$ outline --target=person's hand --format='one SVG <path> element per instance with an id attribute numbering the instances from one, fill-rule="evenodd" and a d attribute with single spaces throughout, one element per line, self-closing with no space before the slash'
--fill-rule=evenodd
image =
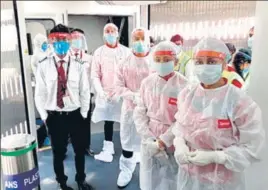
<path id="1" fill-rule="evenodd" d="M 175 151 L 174 155 L 177 163 L 180 164 L 188 164 L 189 162 L 188 157 L 189 149 L 184 140 L 185 139 L 179 138 L 175 138 L 174 142 L 175 150 Z"/>
<path id="2" fill-rule="evenodd" d="M 226 154 L 222 151 L 206 151 L 196 150 L 198 151 L 190 152 L 188 154 L 188 159 L 190 163 L 200 166 L 204 166 L 212 163 L 223 164 L 224 164 L 227 158 Z"/>
<path id="3" fill-rule="evenodd" d="M 160 139 L 157 140 L 158 144 L 160 150 L 165 150 L 166 146 L 164 142 Z"/>

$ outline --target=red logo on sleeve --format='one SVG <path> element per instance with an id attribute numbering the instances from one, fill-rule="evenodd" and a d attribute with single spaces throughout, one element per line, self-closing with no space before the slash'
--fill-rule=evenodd
<path id="1" fill-rule="evenodd" d="M 228 119 L 219 119 L 218 122 L 218 128 L 221 129 L 227 129 L 232 128 L 231 121 Z"/>
<path id="2" fill-rule="evenodd" d="M 177 105 L 177 98 L 169 98 L 169 99 L 168 103 L 172 105 Z"/>

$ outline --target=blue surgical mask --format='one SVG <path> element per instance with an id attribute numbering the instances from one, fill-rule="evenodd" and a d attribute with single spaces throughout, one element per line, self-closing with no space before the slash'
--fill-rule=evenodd
<path id="1" fill-rule="evenodd" d="M 77 49 L 82 49 L 82 40 L 76 39 L 77 40 L 72 40 L 72 47 L 76 48 Z"/>
<path id="2" fill-rule="evenodd" d="M 242 74 L 244 78 L 246 77 L 249 72 L 249 68 L 245 68 L 244 70 L 243 68 Z"/>
<path id="3" fill-rule="evenodd" d="M 117 40 L 117 37 L 115 35 L 109 34 L 105 34 L 104 37 L 107 43 L 113 45 L 115 45 Z"/>
<path id="4" fill-rule="evenodd" d="M 146 53 L 148 51 L 148 47 L 146 45 L 143 41 L 138 41 L 134 42 L 132 47 L 134 52 L 137 53 Z"/>
<path id="5" fill-rule="evenodd" d="M 247 45 L 248 43 L 248 48 L 252 49 L 253 41 L 253 37 L 249 37 L 248 40 Z"/>
<path id="6" fill-rule="evenodd" d="M 170 62 L 162 63 L 154 63 L 154 68 L 156 72 L 157 72 L 159 76 L 163 77 L 168 75 L 173 72 L 174 68 L 174 61 L 168 61 Z"/>
<path id="7" fill-rule="evenodd" d="M 48 49 L 48 45 L 45 41 L 41 46 L 42 51 L 44 52 Z"/>
<path id="8" fill-rule="evenodd" d="M 70 47 L 70 43 L 65 41 L 57 41 L 59 42 L 54 42 L 53 45 L 54 50 L 56 54 L 60 55 L 64 55 L 67 54 L 68 51 Z"/>
<path id="9" fill-rule="evenodd" d="M 201 83 L 205 84 L 206 85 L 210 85 L 214 84 L 219 81 L 222 76 L 222 64 L 218 64 L 212 65 L 202 64 L 204 65 L 196 65 L 195 68 L 195 72 L 197 76 Z"/>

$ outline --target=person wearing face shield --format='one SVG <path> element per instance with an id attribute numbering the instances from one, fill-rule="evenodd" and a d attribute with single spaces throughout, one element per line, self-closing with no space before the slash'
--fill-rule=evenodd
<path id="1" fill-rule="evenodd" d="M 141 151 L 140 174 L 140 186 L 141 190 L 176 190 L 176 179 L 178 168 L 174 157 L 174 153 L 172 127 L 175 120 L 174 116 L 177 111 L 177 105 L 181 101 L 176 99 L 178 95 L 187 84 L 187 79 L 179 73 L 174 71 L 174 67 L 178 64 L 178 50 L 172 42 L 166 41 L 159 43 L 155 48 L 153 53 L 153 68 L 155 72 L 142 81 L 140 89 L 140 97 L 134 112 L 133 118 L 136 126 L 137 131 L 141 137 Z"/>
<path id="2" fill-rule="evenodd" d="M 147 30 L 143 28 L 137 28 L 133 30 L 131 37 L 132 39 L 132 52 L 119 66 L 116 75 L 116 90 L 117 94 L 123 98 L 123 102 L 122 106 L 120 124 L 120 136 L 122 148 L 122 154 L 120 158 L 119 165 L 121 171 L 118 178 L 117 182 L 118 188 L 123 188 L 127 186 L 131 180 L 134 171 L 136 166 L 136 159 L 133 152 L 140 152 L 140 138 L 136 131 L 135 124 L 133 118 L 133 112 L 139 98 L 139 91 L 142 80 L 149 75 L 149 61 L 148 56 L 150 49 L 150 40 L 149 35 Z"/>
<path id="3" fill-rule="evenodd" d="M 236 71 L 243 79 L 245 82 L 244 86 L 243 87 L 244 90 L 247 91 L 250 79 L 250 74 L 249 70 L 251 62 L 251 55 L 250 50 L 244 49 L 240 49 L 235 55 L 234 57 L 233 64 Z"/>
<path id="4" fill-rule="evenodd" d="M 37 67 L 40 61 L 45 58 L 48 54 L 48 50 L 47 52 L 49 46 L 47 37 L 41 34 L 37 34 L 34 38 L 34 52 L 32 57 L 31 58 L 31 66 L 34 76 L 36 76 Z"/>
<path id="5" fill-rule="evenodd" d="M 179 62 L 177 66 L 174 69 L 183 75 L 187 78 L 192 82 L 197 82 L 197 79 L 195 75 L 194 76 L 193 67 L 194 65 L 190 56 L 187 55 L 183 50 L 183 46 L 184 40 L 182 36 L 178 34 L 172 36 L 170 40 L 172 42 L 176 45 L 180 52 L 178 56 Z"/>
<path id="6" fill-rule="evenodd" d="M 116 95 L 115 88 L 116 69 L 120 62 L 124 61 L 130 53 L 129 49 L 119 43 L 118 29 L 117 26 L 112 23 L 109 23 L 104 26 L 103 34 L 105 44 L 97 49 L 94 53 L 93 57 L 92 66 L 92 70 L 91 75 L 92 83 L 97 94 L 95 102 L 95 106 L 92 117 L 92 121 L 95 123 L 102 121 L 104 121 L 104 133 L 105 139 L 103 143 L 103 148 L 101 152 L 97 155 L 95 155 L 95 159 L 100 160 L 106 162 L 112 162 L 113 158 L 114 151 L 113 136 L 113 128 L 114 122 L 120 122 L 121 111 L 122 101 L 119 96 Z"/>
<path id="7" fill-rule="evenodd" d="M 90 78 L 91 72 L 92 56 L 86 53 L 87 49 L 87 44 L 85 36 L 83 30 L 76 28 L 71 30 L 71 39 L 72 37 L 71 44 L 71 49 L 70 51 L 72 56 L 74 56 L 76 60 L 80 62 L 85 65 L 85 68 L 87 72 L 89 83 L 91 87 L 90 93 L 91 91 L 89 110 L 87 115 L 88 129 L 88 141 L 87 146 L 86 155 L 93 156 L 94 156 L 94 154 L 93 150 L 90 149 L 91 141 L 91 115 L 92 103 L 92 99 L 94 91 L 94 88 L 92 88 L 91 81 L 91 76 Z"/>
<path id="8" fill-rule="evenodd" d="M 226 46 L 222 41 L 212 38 L 203 38 L 194 48 L 195 71 L 201 83 L 187 86 L 179 95 L 177 99 L 182 100 L 178 106 L 178 111 L 175 116 L 176 120 L 172 131 L 175 136 L 174 142 L 175 148 L 175 157 L 180 169 L 178 175 L 177 190 L 245 190 L 244 171 L 247 168 L 253 163 L 259 161 L 261 149 L 264 143 L 265 133 L 263 129 L 261 111 L 258 105 L 245 93 L 233 85 L 228 83 L 226 79 L 221 76 L 226 64 L 226 53 L 228 50 Z"/>
<path id="9" fill-rule="evenodd" d="M 49 57 L 47 57 L 41 61 L 37 69 L 36 78 L 35 101 L 37 109 L 47 127 L 51 140 L 53 156 L 53 163 L 56 179 L 59 185 L 59 189 L 66 190 L 72 190 L 72 188 L 67 185 L 67 177 L 64 173 L 64 165 L 63 163 L 67 149 L 68 141 L 69 136 L 75 153 L 75 158 L 76 174 L 75 179 L 78 185 L 78 190 L 91 190 L 92 188 L 85 180 L 86 176 L 85 171 L 85 155 L 87 140 L 87 134 L 86 119 L 89 108 L 90 92 L 87 74 L 85 66 L 71 56 L 70 51 L 70 46 L 71 36 L 68 27 L 59 24 L 50 31 L 49 40 L 53 46 L 54 53 Z"/>
<path id="10" fill-rule="evenodd" d="M 253 41 L 254 37 L 253 39 L 254 35 L 254 25 L 251 29 L 250 27 L 248 38 L 247 44 L 249 49 L 252 49 L 253 43 Z"/>

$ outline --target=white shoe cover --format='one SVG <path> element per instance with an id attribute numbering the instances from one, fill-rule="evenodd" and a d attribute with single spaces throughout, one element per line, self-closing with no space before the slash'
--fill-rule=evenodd
<path id="1" fill-rule="evenodd" d="M 132 178 L 132 176 L 136 166 L 136 160 L 134 156 L 131 158 L 126 158 L 121 155 L 119 165 L 120 165 L 120 169 L 121 171 L 118 177 L 117 184 L 117 185 L 119 188 L 123 188 L 127 186 L 131 180 Z"/>
<path id="2" fill-rule="evenodd" d="M 114 145 L 113 142 L 108 141 L 104 141 L 103 146 L 103 148 L 101 152 L 100 153 L 100 154 L 94 156 L 95 159 L 98 160 L 105 162 L 112 162 L 113 160 L 113 154 L 115 153 L 114 149 Z"/>
<path id="3" fill-rule="evenodd" d="M 115 155 L 114 146 L 113 142 L 109 141 L 104 141 L 103 147 L 103 151 L 106 151 L 113 155 L 114 153 Z"/>
<path id="4" fill-rule="evenodd" d="M 113 161 L 113 155 L 106 151 L 101 151 L 100 154 L 94 156 L 95 159 L 98 160 L 105 162 L 108 162 L 109 163 Z"/>

